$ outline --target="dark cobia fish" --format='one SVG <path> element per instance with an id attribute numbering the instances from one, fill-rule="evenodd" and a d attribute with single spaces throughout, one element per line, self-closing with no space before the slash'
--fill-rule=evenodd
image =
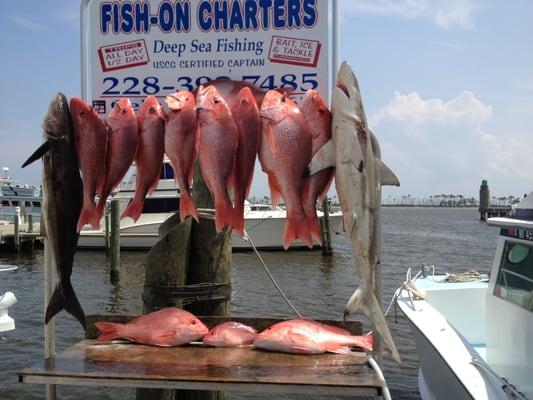
<path id="1" fill-rule="evenodd" d="M 51 102 L 43 124 L 43 134 L 44 142 L 23 165 L 24 167 L 42 157 L 43 163 L 43 174 L 42 181 L 44 196 L 42 222 L 44 226 L 46 238 L 49 242 L 58 281 L 46 310 L 45 319 L 46 324 L 59 312 L 64 309 L 78 319 L 85 329 L 85 315 L 72 286 L 70 279 L 72 271 L 73 261 L 78 239 L 78 235 L 76 227 L 82 206 L 83 191 L 75 145 L 74 132 L 68 106 L 68 101 L 62 93 L 58 93 Z"/>

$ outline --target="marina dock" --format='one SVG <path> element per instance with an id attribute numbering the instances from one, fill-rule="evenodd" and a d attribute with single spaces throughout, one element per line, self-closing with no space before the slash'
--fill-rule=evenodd
<path id="1" fill-rule="evenodd" d="M 19 382 L 44 384 L 154 388 L 169 389 L 251 391 L 266 393 L 297 393 L 362 396 L 381 396 L 381 386 L 374 370 L 369 366 L 365 352 L 352 352 L 348 354 L 299 355 L 262 351 L 251 347 L 235 348 L 211 348 L 199 344 L 180 347 L 158 347 L 124 343 L 102 343 L 95 340 L 97 332 L 93 322 L 102 320 L 116 322 L 125 322 L 134 318 L 133 316 L 88 316 L 87 340 L 81 341 L 55 356 L 41 360 L 19 373 Z M 231 318 L 232 321 L 242 322 L 261 330 L 281 320 L 278 319 L 259 318 Z M 321 321 L 347 329 L 356 334 L 361 334 L 361 322 Z M 224 317 L 200 317 L 209 328 L 230 319 Z"/>
<path id="2" fill-rule="evenodd" d="M 28 224 L 21 224 L 18 230 L 16 229 L 15 224 L 7 224 L 3 225 L 0 225 L 0 252 L 5 251 L 32 251 L 36 245 L 40 245 L 41 243 L 42 236 L 40 232 L 40 224 L 33 224 L 32 229 L 31 230 Z"/>
<path id="3" fill-rule="evenodd" d="M 487 218 L 496 217 L 504 217 L 509 216 L 509 214 L 511 210 L 511 206 L 495 206 L 491 207 L 479 207 L 480 219 L 481 220 L 486 220 Z"/>

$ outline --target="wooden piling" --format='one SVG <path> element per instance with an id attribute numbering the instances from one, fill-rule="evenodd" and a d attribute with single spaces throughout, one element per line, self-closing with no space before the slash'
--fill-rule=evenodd
<path id="1" fill-rule="evenodd" d="M 202 290 L 210 291 L 210 284 L 228 284 L 231 280 L 231 232 L 216 233 L 213 219 L 201 219 L 199 225 L 190 218 L 180 223 L 178 213 L 161 225 L 159 232 L 159 241 L 149 252 L 147 260 L 145 285 L 143 295 L 144 309 L 145 313 L 166 306 L 180 306 L 199 316 L 215 315 L 229 316 L 229 298 L 224 299 L 219 296 L 215 300 L 191 302 L 191 298 L 183 295 L 195 285 L 201 284 Z M 171 400 L 175 399 L 220 400 L 227 398 L 225 392 L 208 391 L 137 389 L 137 400 Z M 214 208 L 214 203 L 210 193 L 202 179 L 198 165 L 195 172 L 193 197 L 198 208 Z M 209 294 L 202 294 L 203 299 L 208 298 Z"/>
<path id="2" fill-rule="evenodd" d="M 331 238 L 330 230 L 329 213 L 329 201 L 326 195 L 322 204 L 323 217 L 321 221 L 322 239 L 323 243 L 322 244 L 322 255 L 332 255 Z"/>
<path id="3" fill-rule="evenodd" d="M 106 203 L 104 214 L 105 228 L 105 234 L 104 239 L 105 243 L 106 255 L 108 259 L 110 256 L 110 216 L 109 203 Z"/>
<path id="4" fill-rule="evenodd" d="M 14 247 L 17 252 L 20 250 L 20 225 L 19 227 L 20 219 L 20 208 L 16 206 L 16 211 L 14 217 Z"/>
<path id="5" fill-rule="evenodd" d="M 33 233 L 33 220 L 31 212 L 28 216 L 28 223 L 27 232 L 29 233 Z"/>
<path id="6" fill-rule="evenodd" d="M 111 283 L 116 284 L 119 280 L 120 258 L 120 205 L 118 199 L 113 199 L 111 202 L 111 225 L 110 248 L 110 279 Z"/>

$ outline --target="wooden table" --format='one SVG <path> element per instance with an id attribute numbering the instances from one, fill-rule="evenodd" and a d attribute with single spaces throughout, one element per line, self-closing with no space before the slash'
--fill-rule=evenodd
<path id="1" fill-rule="evenodd" d="M 27 383 L 73 385 L 208 390 L 253 391 L 272 393 L 290 392 L 299 393 L 362 396 L 378 396 L 381 392 L 381 387 L 375 373 L 368 365 L 365 353 L 306 355 L 285 354 L 260 350 L 251 347 L 237 348 L 210 348 L 199 344 L 168 348 L 125 343 L 100 343 L 93 339 L 85 339 L 53 357 L 42 360 L 19 373 L 19 381 Z M 264 322 L 253 319 L 257 326 Z"/>

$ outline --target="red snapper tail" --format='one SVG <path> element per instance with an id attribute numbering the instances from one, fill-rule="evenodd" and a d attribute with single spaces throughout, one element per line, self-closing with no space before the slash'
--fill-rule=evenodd
<path id="1" fill-rule="evenodd" d="M 313 247 L 313 245 L 309 228 L 307 220 L 303 212 L 297 213 L 292 212 L 292 213 L 287 212 L 287 219 L 285 227 L 284 235 L 283 244 L 285 250 L 297 239 L 302 240 L 311 250 Z"/>
<path id="2" fill-rule="evenodd" d="M 179 212 L 181 221 L 184 221 L 187 216 L 191 216 L 193 218 L 199 223 L 199 217 L 197 209 L 193 199 L 189 194 L 185 195 L 183 191 L 180 199 Z"/>
<path id="3" fill-rule="evenodd" d="M 142 212 L 144 204 L 144 199 L 142 198 L 135 197 L 128 205 L 121 215 L 121 219 L 128 217 L 132 218 L 135 222 L 138 220 Z"/>
<path id="4" fill-rule="evenodd" d="M 89 224 L 95 229 L 99 229 L 100 225 L 100 218 L 97 210 L 93 201 L 84 202 L 83 207 L 78 220 L 77 228 L 77 232 L 80 232 L 83 227 L 87 224 Z"/>
<path id="5" fill-rule="evenodd" d="M 238 225 L 235 220 L 235 215 L 234 210 L 230 201 L 228 197 L 221 199 L 217 199 L 217 196 L 215 196 L 215 222 L 216 232 L 220 233 L 226 224 L 230 228 L 237 228 Z"/>
<path id="6" fill-rule="evenodd" d="M 108 341 L 122 337 L 123 333 L 123 324 L 107 322 L 96 322 L 95 325 L 101 333 L 97 340 L 101 342 Z"/>

